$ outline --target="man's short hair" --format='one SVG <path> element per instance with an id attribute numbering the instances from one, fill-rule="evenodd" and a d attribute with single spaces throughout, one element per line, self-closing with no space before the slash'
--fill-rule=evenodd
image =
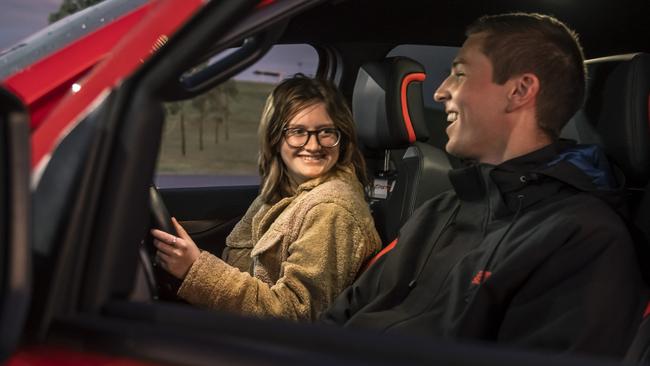
<path id="1" fill-rule="evenodd" d="M 583 104 L 585 92 L 586 74 L 583 52 L 576 33 L 554 17 L 539 14 L 519 13 L 505 14 L 483 16 L 470 25 L 466 32 L 467 36 L 483 33 L 485 37 L 482 46 L 482 51 L 490 60 L 493 66 L 493 81 L 498 84 L 503 84 L 512 77 L 526 73 L 534 73 L 541 83 L 537 101 L 536 114 L 538 126 L 552 138 L 557 138 L 564 126 Z"/>

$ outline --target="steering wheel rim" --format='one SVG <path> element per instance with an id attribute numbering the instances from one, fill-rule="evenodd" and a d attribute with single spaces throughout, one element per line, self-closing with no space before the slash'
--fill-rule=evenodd
<path id="1" fill-rule="evenodd" d="M 176 235 L 177 233 L 172 223 L 171 216 L 157 188 L 154 184 L 151 184 L 149 188 L 150 204 L 150 208 L 154 227 L 163 231 Z"/>
<path id="2" fill-rule="evenodd" d="M 179 287 L 182 281 L 173 276 L 158 265 L 156 259 L 156 249 L 153 245 L 153 237 L 148 231 L 140 249 L 140 256 L 151 293 L 154 300 L 160 299 L 165 300 L 178 301 L 179 299 L 176 294 Z M 152 223 L 151 227 L 176 235 L 178 235 L 171 220 L 171 216 L 156 186 L 152 183 L 149 187 L 149 194 L 150 210 Z"/>

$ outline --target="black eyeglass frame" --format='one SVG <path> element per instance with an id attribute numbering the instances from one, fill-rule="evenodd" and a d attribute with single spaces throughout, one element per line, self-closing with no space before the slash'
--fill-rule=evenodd
<path id="1" fill-rule="evenodd" d="M 310 139 L 312 135 L 314 135 L 319 146 L 326 148 L 332 148 L 338 146 L 341 140 L 342 135 L 340 129 L 333 127 L 326 127 L 315 130 L 310 131 L 302 128 L 292 128 L 286 127 L 282 129 L 283 135 L 285 140 L 290 147 L 297 148 L 301 148 L 308 144 Z M 287 138 L 287 132 L 293 130 L 303 130 L 307 133 L 307 137 L 304 143 L 300 145 L 292 145 Z M 332 130 L 336 132 L 337 137 L 337 141 L 333 145 L 329 146 L 322 145 L 320 141 L 319 133 L 326 130 Z"/>

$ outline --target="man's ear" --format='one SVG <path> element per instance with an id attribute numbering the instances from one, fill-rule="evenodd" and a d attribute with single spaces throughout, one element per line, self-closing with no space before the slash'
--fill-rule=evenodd
<path id="1" fill-rule="evenodd" d="M 508 95 L 508 103 L 506 108 L 507 112 L 511 112 L 524 106 L 535 105 L 537 94 L 538 96 L 540 84 L 538 78 L 535 74 L 529 73 L 524 73 L 509 80 L 512 86 Z"/>

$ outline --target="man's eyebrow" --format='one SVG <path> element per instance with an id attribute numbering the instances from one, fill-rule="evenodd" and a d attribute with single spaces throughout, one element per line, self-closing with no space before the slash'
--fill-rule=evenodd
<path id="1" fill-rule="evenodd" d="M 452 63 L 452 69 L 460 64 L 464 64 L 466 63 L 464 59 L 460 58 L 456 58 L 458 59 L 454 59 L 454 61 Z"/>

